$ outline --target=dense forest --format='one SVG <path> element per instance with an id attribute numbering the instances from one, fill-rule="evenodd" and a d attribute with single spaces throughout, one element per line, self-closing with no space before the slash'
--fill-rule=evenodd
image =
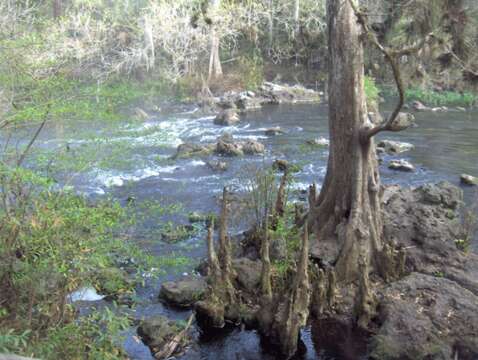
<path id="1" fill-rule="evenodd" d="M 477 359 L 478 355 L 478 93 L 478 2 L 471 0 L 0 0 L 0 360 L 41 359 L 398 359 Z"/>

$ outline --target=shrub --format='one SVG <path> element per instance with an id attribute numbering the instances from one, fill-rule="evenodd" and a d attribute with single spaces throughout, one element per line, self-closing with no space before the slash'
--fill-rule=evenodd
<path id="1" fill-rule="evenodd" d="M 107 311 L 76 320 L 74 308 L 67 302 L 67 294 L 80 287 L 93 286 L 109 293 L 131 291 L 132 283 L 124 280 L 116 266 L 121 262 L 134 256 L 138 259 L 146 258 L 121 236 L 123 227 L 129 225 L 126 212 L 118 203 L 105 200 L 91 205 L 85 198 L 66 191 L 54 191 L 53 182 L 24 169 L 1 164 L 0 169 L 0 200 L 3 205 L 0 210 L 0 319 L 0 351 L 8 350 L 50 359 L 83 359 L 85 354 L 92 354 L 89 358 L 114 359 L 121 355 L 114 343 L 117 332 L 126 325 L 125 319 L 118 319 Z M 145 269 L 139 263 L 138 274 Z"/>

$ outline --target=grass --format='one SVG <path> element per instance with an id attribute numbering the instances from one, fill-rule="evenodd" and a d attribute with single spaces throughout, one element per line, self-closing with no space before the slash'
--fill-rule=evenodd
<path id="1" fill-rule="evenodd" d="M 417 88 L 411 88 L 405 91 L 406 101 L 418 101 L 422 102 L 426 105 L 431 106 L 453 106 L 470 107 L 478 103 L 478 96 L 472 93 L 468 92 L 441 91 L 427 90 Z"/>

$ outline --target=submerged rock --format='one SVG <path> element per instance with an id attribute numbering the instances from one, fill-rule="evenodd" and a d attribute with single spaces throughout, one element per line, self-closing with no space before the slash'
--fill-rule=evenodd
<path id="1" fill-rule="evenodd" d="M 463 174 L 460 176 L 460 180 L 462 184 L 472 186 L 478 186 L 478 178 L 467 174 Z"/>
<path id="2" fill-rule="evenodd" d="M 209 168 L 215 171 L 226 171 L 228 168 L 228 163 L 224 161 L 216 160 L 211 160 L 213 161 L 209 161 L 207 164 Z"/>
<path id="3" fill-rule="evenodd" d="M 182 307 L 189 307 L 203 298 L 206 290 L 206 283 L 204 279 L 196 277 L 190 277 L 182 280 L 166 282 L 162 284 L 159 297 L 171 305 Z"/>
<path id="4" fill-rule="evenodd" d="M 388 165 L 389 168 L 393 170 L 408 172 L 413 172 L 415 171 L 415 167 L 409 162 L 403 159 L 398 159 L 400 160 L 391 160 Z"/>
<path id="5" fill-rule="evenodd" d="M 231 109 L 227 109 L 222 111 L 218 114 L 214 120 L 214 124 L 224 126 L 231 126 L 236 124 L 241 121 L 240 120 L 239 116 L 236 111 L 237 110 Z"/>
<path id="6" fill-rule="evenodd" d="M 265 130 L 265 135 L 268 136 L 275 136 L 285 134 L 285 132 L 279 127 L 274 127 Z"/>
<path id="7" fill-rule="evenodd" d="M 413 149 L 414 147 L 415 146 L 409 143 L 389 140 L 382 140 L 377 144 L 377 148 L 378 152 L 384 152 L 391 155 L 396 154 L 402 153 Z"/>
<path id="8" fill-rule="evenodd" d="M 381 303 L 379 317 L 380 328 L 371 341 L 371 358 L 384 360 L 391 359 L 476 359 L 478 355 L 478 297 L 454 282 L 443 278 L 423 274 L 413 273 L 388 287 L 384 292 L 384 297 Z"/>

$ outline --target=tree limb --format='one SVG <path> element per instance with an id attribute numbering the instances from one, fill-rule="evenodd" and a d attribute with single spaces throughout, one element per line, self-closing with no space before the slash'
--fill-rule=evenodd
<path id="1" fill-rule="evenodd" d="M 380 132 L 385 131 L 401 131 L 409 127 L 413 122 L 413 118 L 410 114 L 400 113 L 405 101 L 405 91 L 400 69 L 399 64 L 399 57 L 409 55 L 418 51 L 434 36 L 433 33 L 428 34 L 426 37 L 412 45 L 399 49 L 395 49 L 387 47 L 380 43 L 377 36 L 369 26 L 365 15 L 358 9 L 353 0 L 348 0 L 359 22 L 368 38 L 382 53 L 391 66 L 395 82 L 399 95 L 399 99 L 394 109 L 388 118 L 380 124 L 373 127 L 364 128 L 361 134 L 361 141 L 365 143 L 369 141 L 374 136 Z"/>

